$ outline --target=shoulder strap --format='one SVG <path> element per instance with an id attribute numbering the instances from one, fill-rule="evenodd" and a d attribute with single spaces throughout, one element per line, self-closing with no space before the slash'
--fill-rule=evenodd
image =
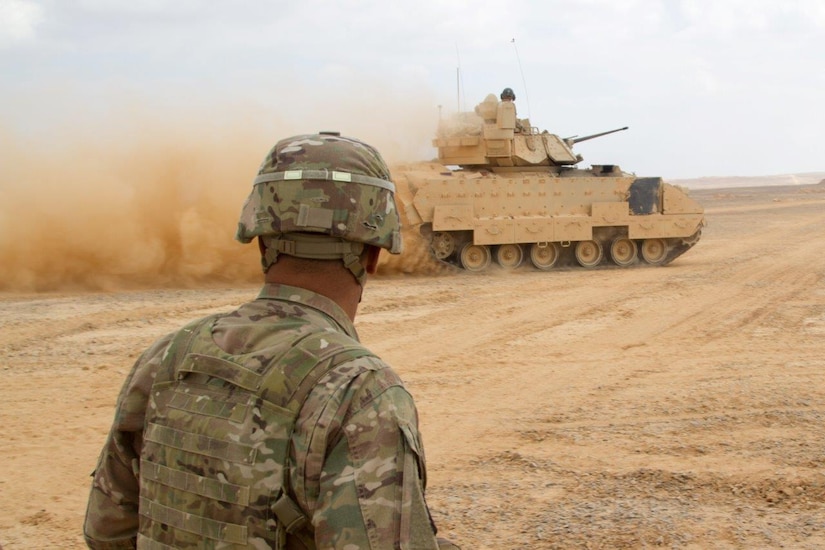
<path id="1" fill-rule="evenodd" d="M 300 341 L 280 360 L 283 364 L 303 360 L 312 365 L 303 377 L 300 383 L 291 394 L 279 405 L 293 412 L 292 422 L 289 428 L 289 437 L 291 441 L 297 419 L 309 394 L 323 376 L 340 364 L 365 356 L 374 356 L 374 354 L 346 335 L 335 332 L 315 332 Z M 272 511 L 278 518 L 278 539 L 284 541 L 287 534 L 296 537 L 307 549 L 315 548 L 312 534 L 304 528 L 308 524 L 308 519 L 298 505 L 289 495 L 289 470 L 285 466 L 281 494 L 271 507 Z M 287 465 L 289 446 L 285 446 L 286 454 L 282 458 L 282 464 Z"/>
<path id="2" fill-rule="evenodd" d="M 193 341 L 205 325 L 214 323 L 221 314 L 215 314 L 189 323 L 182 328 L 173 338 L 166 350 L 161 360 L 162 367 L 157 374 L 153 386 L 161 381 L 169 381 L 175 379 L 175 372 L 178 366 L 182 364 L 184 359 L 191 349 Z"/>

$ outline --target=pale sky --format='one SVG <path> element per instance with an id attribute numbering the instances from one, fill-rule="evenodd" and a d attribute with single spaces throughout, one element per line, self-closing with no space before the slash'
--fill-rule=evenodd
<path id="1" fill-rule="evenodd" d="M 119 136 L 155 117 L 183 140 L 192 139 L 186 119 L 231 122 L 234 117 L 273 141 L 294 133 L 337 130 L 386 148 L 391 161 L 435 154 L 429 143 L 438 121 L 438 110 L 470 109 L 486 96 L 508 86 L 515 90 L 519 115 L 538 127 L 567 138 L 629 125 L 629 131 L 577 145 L 585 165 L 614 163 L 638 175 L 677 178 L 762 175 L 825 171 L 825 0 L 289 0 L 130 0 L 0 0 L 0 124 L 6 141 L 31 144 L 72 126 L 91 128 L 99 139 Z M 270 144 L 260 143 L 259 157 Z"/>

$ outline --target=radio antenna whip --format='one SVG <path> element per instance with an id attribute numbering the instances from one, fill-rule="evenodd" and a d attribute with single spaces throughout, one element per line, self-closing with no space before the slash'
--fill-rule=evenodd
<path id="1" fill-rule="evenodd" d="M 457 42 L 455 45 L 456 49 L 457 62 L 456 75 L 457 97 L 457 112 L 462 112 L 462 99 L 464 104 L 466 104 L 466 100 L 463 96 L 464 92 L 463 81 L 463 76 L 461 70 L 461 66 L 460 55 L 459 50 Z"/>
<path id="2" fill-rule="evenodd" d="M 518 50 L 516 43 L 516 39 L 512 37 L 511 42 L 513 46 L 517 60 L 522 80 L 527 108 L 527 114 L 530 119 L 530 108 L 529 95 L 527 91 L 526 81 L 524 77 L 524 73 L 522 67 Z"/>

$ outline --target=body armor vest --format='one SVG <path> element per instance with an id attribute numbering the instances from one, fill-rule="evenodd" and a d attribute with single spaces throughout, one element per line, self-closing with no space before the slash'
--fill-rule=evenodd
<path id="1" fill-rule="evenodd" d="M 139 469 L 140 489 L 138 548 L 165 550 L 173 548 L 256 548 L 315 548 L 305 515 L 289 496 L 287 464 L 292 433 L 303 402 L 321 377 L 338 364 L 372 354 L 346 334 L 318 328 L 313 331 L 281 331 L 288 336 L 273 338 L 272 346 L 242 355 L 229 355 L 214 343 L 211 332 L 218 315 L 188 325 L 173 338 L 152 387 Z"/>

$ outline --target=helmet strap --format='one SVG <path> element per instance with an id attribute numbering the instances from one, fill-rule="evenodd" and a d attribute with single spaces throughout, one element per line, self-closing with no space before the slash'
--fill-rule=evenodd
<path id="1" fill-rule="evenodd" d="M 326 235 L 303 233 L 288 233 L 275 236 L 262 236 L 263 243 L 266 248 L 261 260 L 264 273 L 276 262 L 279 255 L 284 254 L 306 259 L 323 260 L 331 260 L 340 259 L 362 287 L 365 283 L 367 273 L 360 257 L 364 249 L 365 244 Z"/>
<path id="2" fill-rule="evenodd" d="M 362 288 L 365 285 L 367 273 L 365 268 L 361 261 L 360 257 L 351 252 L 344 255 L 342 259 L 345 266 L 355 277 Z M 363 250 L 363 245 L 361 247 Z"/>

